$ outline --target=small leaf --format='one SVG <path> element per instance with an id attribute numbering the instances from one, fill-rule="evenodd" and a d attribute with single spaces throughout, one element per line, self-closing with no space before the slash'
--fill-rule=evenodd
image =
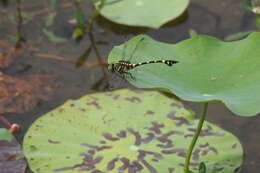
<path id="1" fill-rule="evenodd" d="M 51 42 L 59 42 L 57 43 L 68 41 L 66 39 L 56 36 L 53 32 L 49 31 L 45 28 L 42 29 L 44 30 L 42 30 L 44 34 L 48 37 Z"/>
<path id="2" fill-rule="evenodd" d="M 76 5 L 75 8 L 75 17 L 77 21 L 77 26 L 83 30 L 86 28 L 86 23 L 85 16 L 82 10 L 79 5 Z"/>
<path id="3" fill-rule="evenodd" d="M 45 25 L 47 26 L 51 26 L 53 24 L 56 14 L 57 13 L 50 13 L 50 14 L 46 16 L 45 21 Z"/>

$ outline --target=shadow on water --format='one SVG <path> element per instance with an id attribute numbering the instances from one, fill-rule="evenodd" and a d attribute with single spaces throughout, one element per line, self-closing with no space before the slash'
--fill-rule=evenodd
<path id="1" fill-rule="evenodd" d="M 205 34 L 215 36 L 221 39 L 226 36 L 243 30 L 254 29 L 254 16 L 238 7 L 243 0 L 221 0 L 217 1 L 198 0 L 192 1 L 187 11 L 183 14 L 175 21 L 171 21 L 158 29 L 153 29 L 127 26 L 116 24 L 100 16 L 98 16 L 93 24 L 93 30 L 85 35 L 79 43 L 70 38 L 75 24 L 70 24 L 73 14 L 73 5 L 65 1 L 59 1 L 54 21 L 55 25 L 46 26 L 45 19 L 52 11 L 48 11 L 48 7 L 45 2 L 37 2 L 33 1 L 25 3 L 22 9 L 27 10 L 30 17 L 23 20 L 22 28 L 20 30 L 21 34 L 27 41 L 25 44 L 28 49 L 24 54 L 19 55 L 14 64 L 4 71 L 7 75 L 14 76 L 33 74 L 53 74 L 57 77 L 49 80 L 49 82 L 55 85 L 53 95 L 49 101 L 39 102 L 36 108 L 29 112 L 20 114 L 12 113 L 5 114 L 10 121 L 18 123 L 22 126 L 22 130 L 16 135 L 20 142 L 28 128 L 35 119 L 43 114 L 60 105 L 69 99 L 76 99 L 82 96 L 97 91 L 95 90 L 104 91 L 131 86 L 122 79 L 114 75 L 107 72 L 105 63 L 109 52 L 113 46 L 123 43 L 126 39 L 138 34 L 147 34 L 157 40 L 171 43 L 175 43 L 189 37 L 189 30 L 192 29 L 201 34 Z M 258 133 L 260 130 L 260 121 L 259 116 L 244 118 L 235 115 L 228 111 L 223 104 L 217 103 L 209 104 L 209 113 L 207 119 L 212 122 L 230 131 L 240 139 L 244 147 L 245 153 L 245 161 L 241 171 L 243 173 L 257 173 L 260 169 L 260 150 L 259 146 L 260 138 Z M 0 15 L 3 15 L 0 20 L 0 41 L 4 40 L 9 42 L 13 42 L 13 36 L 17 32 L 16 27 L 8 18 L 15 10 L 15 4 L 11 4 L 5 8 L 0 9 Z M 51 42 L 47 35 L 43 33 L 43 28 L 47 28 L 63 41 L 57 42 Z M 83 3 L 82 6 L 87 18 L 92 15 L 93 7 L 88 3 Z M 187 107 L 199 112 L 200 105 L 197 103 L 184 102 Z M 24 63 L 29 69 L 19 71 Z"/>

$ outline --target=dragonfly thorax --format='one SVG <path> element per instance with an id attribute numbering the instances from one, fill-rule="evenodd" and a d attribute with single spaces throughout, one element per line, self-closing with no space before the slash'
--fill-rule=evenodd
<path id="1" fill-rule="evenodd" d="M 123 60 L 119 61 L 116 63 L 112 64 L 112 70 L 113 72 L 117 72 L 121 74 L 122 74 L 127 71 L 133 68 L 133 64 L 132 64 L 128 61 L 121 61 Z"/>

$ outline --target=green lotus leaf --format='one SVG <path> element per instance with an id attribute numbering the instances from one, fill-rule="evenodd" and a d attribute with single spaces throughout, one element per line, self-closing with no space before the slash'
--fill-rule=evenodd
<path id="1" fill-rule="evenodd" d="M 192 138 L 198 121 L 194 119 L 193 114 L 185 109 L 179 101 L 154 91 L 145 91 L 124 89 L 111 92 L 98 93 L 85 96 L 77 100 L 72 100 L 68 101 L 63 105 L 44 115 L 34 122 L 26 134 L 23 147 L 31 169 L 35 172 L 40 173 L 60 172 L 73 173 L 80 172 L 103 173 L 169 173 L 182 172 L 185 154 Z M 230 173 L 240 166 L 242 159 L 242 147 L 236 137 L 211 123 L 206 122 L 192 156 L 191 169 L 198 172 L 200 163 L 203 162 L 207 165 L 207 173 Z"/>
<path id="2" fill-rule="evenodd" d="M 229 109 L 236 114 L 244 116 L 251 116 L 260 113 L 260 51 L 259 47 L 260 43 L 260 33 L 251 33 L 249 37 L 243 40 L 231 42 L 224 42 L 212 37 L 199 35 L 175 44 L 168 44 L 156 41 L 149 37 L 144 35 L 140 35 L 130 40 L 123 45 L 114 47 L 109 56 L 108 63 L 111 64 L 118 62 L 120 60 L 130 60 L 131 63 L 138 63 L 153 60 L 176 60 L 180 62 L 169 67 L 166 64 L 158 63 L 142 65 L 127 71 L 124 77 L 135 86 L 141 88 L 160 88 L 173 93 L 184 100 L 197 102 L 214 101 L 219 101 L 224 102 Z"/>
<path id="3" fill-rule="evenodd" d="M 159 0 L 161 1 L 155 0 L 106 0 L 103 6 L 100 11 L 101 15 L 110 20 L 117 23 L 122 24 L 134 26 L 140 26 L 145 27 L 158 28 L 164 24 L 176 18 L 182 14 L 189 4 L 189 0 Z"/>

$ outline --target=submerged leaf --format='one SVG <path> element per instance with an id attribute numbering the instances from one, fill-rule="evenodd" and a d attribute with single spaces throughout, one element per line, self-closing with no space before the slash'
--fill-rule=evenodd
<path id="1" fill-rule="evenodd" d="M 23 51 L 22 49 L 18 49 L 11 45 L 7 44 L 8 45 L 0 45 L 0 70 L 3 70 L 9 67 L 14 63 L 16 58 L 20 56 Z"/>
<path id="2" fill-rule="evenodd" d="M 74 13 L 77 23 L 77 25 L 80 29 L 84 30 L 86 27 L 86 22 L 84 13 L 78 4 L 75 6 L 75 13 L 74 11 L 75 15 Z"/>
<path id="3" fill-rule="evenodd" d="M 184 157 L 193 135 L 198 121 L 194 119 L 193 114 L 185 109 L 179 101 L 154 91 L 133 91 L 125 89 L 112 92 L 98 93 L 85 96 L 77 100 L 70 100 L 63 105 L 41 117 L 32 124 L 24 139 L 24 150 L 32 170 L 38 173 L 55 172 L 67 172 L 72 173 L 76 172 L 109 173 L 127 173 L 131 172 L 146 173 L 179 173 L 183 171 Z M 242 149 L 238 140 L 231 134 L 210 123 L 206 122 L 192 156 L 191 169 L 197 172 L 199 168 L 199 163 L 204 162 L 207 166 L 207 173 L 232 173 L 242 163 Z"/>
<path id="4" fill-rule="evenodd" d="M 49 13 L 45 18 L 45 24 L 46 26 L 50 26 L 53 25 L 55 17 L 56 17 L 56 13 L 52 12 L 53 13 Z"/>
<path id="5" fill-rule="evenodd" d="M 0 77 L 0 114 L 7 113 L 23 113 L 31 110 L 42 100 L 47 100 L 50 96 L 52 94 L 52 90 L 50 86 L 44 84 L 44 79 L 49 77 L 45 75 L 32 75 L 25 77 L 12 77 L 5 75 L 2 74 Z"/>
<path id="6" fill-rule="evenodd" d="M 59 43 L 60 42 L 64 42 L 68 40 L 65 39 L 55 35 L 53 32 L 49 31 L 45 28 L 43 28 L 42 32 L 43 30 L 43 32 L 48 38 L 51 42 L 58 42 Z"/>
<path id="7" fill-rule="evenodd" d="M 179 63 L 170 66 L 160 63 L 143 65 L 127 71 L 129 75 L 125 75 L 127 80 L 137 87 L 144 88 L 159 88 L 173 93 L 184 100 L 201 102 L 210 101 L 219 101 L 224 102 L 229 109 L 236 114 L 244 116 L 251 116 L 260 113 L 260 51 L 259 47 L 260 43 L 260 33 L 252 33 L 246 39 L 232 42 L 224 42 L 212 37 L 198 35 L 177 44 L 168 44 L 156 41 L 149 37 L 144 35 L 140 35 L 130 40 L 123 45 L 114 47 L 109 56 L 108 63 L 112 64 L 124 59 L 129 60 L 133 63 L 138 63 L 153 60 L 177 60 Z"/>

